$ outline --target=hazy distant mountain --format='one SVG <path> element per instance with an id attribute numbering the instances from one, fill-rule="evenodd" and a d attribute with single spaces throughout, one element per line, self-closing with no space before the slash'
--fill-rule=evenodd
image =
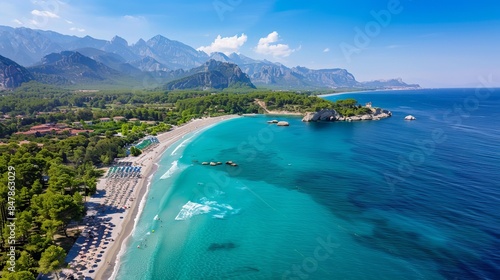
<path id="1" fill-rule="evenodd" d="M 72 84 L 84 84 L 100 82 L 111 79 L 118 79 L 123 76 L 123 74 L 78 52 L 72 51 L 64 51 L 60 53 L 53 53 L 46 56 L 37 65 L 28 68 L 33 74 L 38 81 L 51 84 L 63 84 L 67 85 Z"/>
<path id="2" fill-rule="evenodd" d="M 234 61 L 223 53 L 219 52 L 215 52 L 210 55 L 210 59 L 217 60 L 215 61 L 228 62 L 234 63 L 237 64 Z"/>
<path id="3" fill-rule="evenodd" d="M 303 88 L 309 86 L 304 80 L 304 77 L 294 72 L 289 68 L 283 65 L 278 64 L 266 63 L 254 63 L 250 64 L 245 64 L 241 65 L 242 70 L 249 75 L 249 76 L 255 84 L 263 86 L 280 87 L 288 88 L 299 87 Z"/>
<path id="4" fill-rule="evenodd" d="M 17 87 L 21 85 L 22 83 L 27 82 L 33 79 L 33 77 L 29 71 L 20 65 L 13 61 L 0 55 L 0 90 L 7 89 L 12 89 Z"/>
<path id="5" fill-rule="evenodd" d="M 107 42 L 106 43 L 102 49 L 107 52 L 116 54 L 120 56 L 129 62 L 134 61 L 140 58 L 139 54 L 134 53 L 133 49 L 130 48 L 126 40 L 118 36 L 116 36 L 111 39 L 111 41 Z"/>
<path id="6" fill-rule="evenodd" d="M 211 59 L 201 66 L 190 70 L 186 77 L 170 82 L 165 85 L 165 89 L 169 90 L 184 89 L 224 89 L 230 87 L 239 88 L 243 87 L 248 88 L 255 88 L 248 76 L 244 73 L 241 70 L 236 64 L 222 62 Z"/>
<path id="7" fill-rule="evenodd" d="M 76 49 L 75 51 L 93 59 L 94 60 L 122 73 L 134 76 L 142 75 L 143 74 L 141 70 L 134 66 L 129 63 L 127 63 L 125 59 L 118 54 L 114 53 L 107 52 L 93 48 L 84 48 L 80 49 Z"/>
<path id="8" fill-rule="evenodd" d="M 354 87 L 359 86 L 359 82 L 357 82 L 354 76 L 346 70 L 337 68 L 333 69 L 326 69 L 314 70 L 299 66 L 292 68 L 292 71 L 301 75 L 305 78 L 305 82 L 311 85 L 319 85 L 325 87 L 333 88 L 342 87 Z"/>
<path id="9" fill-rule="evenodd" d="M 189 69 L 201 65 L 209 58 L 208 55 L 180 42 L 168 39 L 160 35 L 154 37 L 147 41 L 139 40 L 136 44 L 129 46 L 126 40 L 120 37 L 116 36 L 109 41 L 96 39 L 89 36 L 80 37 L 64 35 L 51 31 L 34 30 L 27 28 L 15 28 L 4 26 L 0 26 L 0 54 L 13 60 L 25 66 L 30 66 L 36 63 L 43 57 L 51 53 L 55 53 L 67 50 L 73 50 L 85 48 L 93 48 L 120 55 L 128 62 L 136 61 L 149 56 L 171 69 Z"/>
<path id="10" fill-rule="evenodd" d="M 4 56 L 24 66 L 28 66 L 39 60 L 44 55 L 54 52 L 59 52 L 64 50 L 64 48 L 40 33 L 38 31 L 26 28 L 17 28 L 3 27 L 0 28 L 0 55 Z"/>
<path id="11" fill-rule="evenodd" d="M 405 88 L 419 88 L 421 87 L 417 84 L 407 84 L 400 78 L 396 79 L 382 80 L 376 80 L 372 81 L 364 82 L 361 83 L 363 87 L 370 88 L 381 89 L 386 88 L 390 89 Z"/>
<path id="12" fill-rule="evenodd" d="M 235 63 L 239 65 L 243 72 L 249 75 L 253 83 L 257 85 L 274 87 L 291 88 L 327 88 L 350 87 L 360 86 L 360 83 L 356 81 L 353 75 L 344 69 L 330 69 L 314 70 L 303 67 L 299 67 L 289 68 L 281 64 L 267 61 L 259 61 L 240 55 L 234 53 L 229 56 L 217 53 L 210 56 L 214 59 Z"/>
<path id="13" fill-rule="evenodd" d="M 170 69 L 165 65 L 159 62 L 153 58 L 148 56 L 147 56 L 132 62 L 131 61 L 131 65 L 132 65 L 143 71 L 151 72 L 158 71 L 170 71 Z"/>
<path id="14" fill-rule="evenodd" d="M 237 64 L 242 71 L 248 75 L 253 84 L 265 87 L 290 89 L 361 88 L 415 88 L 419 85 L 408 85 L 399 79 L 364 82 L 359 82 L 345 69 L 327 69 L 315 70 L 302 67 L 290 67 L 265 60 L 257 60 L 235 53 L 228 55 L 221 53 L 212 53 L 210 56 L 178 41 L 171 40 L 160 35 L 155 36 L 146 41 L 141 39 L 131 46 L 124 38 L 116 36 L 109 41 L 97 39 L 88 36 L 82 37 L 64 35 L 51 31 L 34 30 L 27 28 L 16 28 L 0 26 L 0 54 L 26 67 L 33 65 L 39 61 L 45 56 L 64 51 L 77 51 L 125 75 L 152 77 L 163 82 L 183 77 L 189 73 L 189 69 L 195 68 L 203 64 L 210 59 L 223 62 Z"/>
<path id="15" fill-rule="evenodd" d="M 208 59 L 208 55 L 202 52 L 200 52 L 189 46 L 177 41 L 171 40 L 160 35 L 157 35 L 145 42 L 145 41 L 141 39 L 135 44 L 132 47 L 135 53 L 142 57 L 150 57 L 172 69 L 189 69 L 200 65 Z"/>

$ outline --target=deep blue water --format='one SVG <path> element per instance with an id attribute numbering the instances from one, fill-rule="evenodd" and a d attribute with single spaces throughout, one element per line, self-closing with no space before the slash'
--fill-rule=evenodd
<path id="1" fill-rule="evenodd" d="M 500 90 L 441 89 L 430 90 L 359 93 L 325 97 L 330 100 L 354 98 L 363 104 L 370 101 L 376 106 L 391 110 L 393 117 L 378 121 L 322 123 L 302 123 L 300 118 L 256 116 L 240 118 L 224 122 L 203 132 L 190 136 L 167 150 L 154 177 L 144 210 L 139 220 L 130 245 L 122 259 L 117 279 L 498 279 L 500 272 L 500 171 Z M 204 161 L 228 161 L 238 162 L 239 167 L 200 165 Z M 289 128 L 267 124 L 267 119 L 289 120 Z M 418 119 L 409 122 L 402 119 L 410 113 Z"/>

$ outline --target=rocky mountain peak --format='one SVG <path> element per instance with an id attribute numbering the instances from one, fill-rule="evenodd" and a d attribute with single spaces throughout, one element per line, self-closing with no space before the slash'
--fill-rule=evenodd
<path id="1" fill-rule="evenodd" d="M 123 38 L 118 36 L 114 36 L 111 40 L 111 44 L 121 45 L 124 46 L 128 46 L 128 42 Z"/>
<path id="2" fill-rule="evenodd" d="M 172 42 L 169 39 L 161 35 L 157 35 L 153 37 L 146 42 L 149 45 L 155 45 L 165 43 Z"/>
<path id="3" fill-rule="evenodd" d="M 132 46 L 136 47 L 140 47 L 147 46 L 146 41 L 145 41 L 141 38 Z"/>
<path id="4" fill-rule="evenodd" d="M 199 67 L 193 69 L 186 74 L 186 77 L 168 83 L 164 88 L 168 90 L 185 89 L 222 89 L 230 87 L 238 87 L 255 88 L 248 75 L 243 72 L 236 64 L 217 61 L 212 58 Z"/>

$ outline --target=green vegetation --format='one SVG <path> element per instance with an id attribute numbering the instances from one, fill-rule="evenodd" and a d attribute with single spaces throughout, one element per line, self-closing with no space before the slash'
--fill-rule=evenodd
<path id="1" fill-rule="evenodd" d="M 130 149 L 131 155 L 134 156 L 138 156 L 142 153 L 140 149 L 139 149 L 134 146 L 133 145 Z"/>
<path id="2" fill-rule="evenodd" d="M 263 109 L 256 103 L 256 100 L 261 100 L 265 102 L 269 110 L 284 110 L 294 112 L 300 112 L 315 111 L 324 108 L 332 108 L 334 103 L 317 97 L 304 94 L 299 94 L 291 92 L 280 92 L 258 91 L 246 94 L 223 93 L 180 100 L 176 102 L 176 107 L 182 114 L 181 123 L 190 120 L 191 118 L 209 115 L 214 116 L 228 114 L 263 113 Z"/>
<path id="3" fill-rule="evenodd" d="M 133 146 L 146 135 L 155 135 L 170 130 L 173 125 L 178 125 L 198 117 L 251 113 L 263 113 L 262 103 L 267 109 L 302 113 L 324 109 L 335 109 L 340 113 L 347 116 L 366 113 L 369 109 L 361 106 L 353 99 L 331 102 L 315 96 L 310 92 L 302 93 L 279 91 L 238 89 L 232 92 L 228 89 L 216 93 L 204 91 L 141 91 L 119 90 L 77 91 L 30 82 L 24 84 L 13 92 L 5 91 L 0 93 L 0 215 L 1 246 L 0 261 L 3 265 L 1 279 L 33 279 L 38 272 L 46 273 L 64 267 L 64 256 L 69 244 L 79 235 L 74 226 L 85 216 L 84 202 L 87 196 L 95 193 L 97 180 L 103 174 L 98 168 L 112 163 L 114 159 L 127 155 L 126 147 L 131 146 L 130 153 L 134 156 L 141 155 L 141 149 Z M 10 246 L 8 242 L 10 234 L 8 225 L 9 207 L 15 207 L 16 227 L 16 272 L 9 271 L 7 263 Z M 61 129 L 53 132 L 31 133 L 33 126 L 51 123 L 60 125 Z M 15 188 L 9 181 L 9 166 L 15 168 Z M 14 199 L 8 201 L 10 191 Z M 27 140 L 27 144 L 18 144 Z"/>
<path id="4" fill-rule="evenodd" d="M 4 265 L 2 273 L 2 279 L 33 279 L 38 271 L 45 271 L 52 270 L 56 262 L 51 258 L 55 256 L 63 261 L 65 253 L 64 249 L 60 248 L 67 238 L 73 238 L 76 233 L 73 229 L 72 221 L 79 221 L 84 215 L 84 196 L 95 193 L 97 178 L 101 173 L 90 160 L 92 153 L 90 146 L 100 142 L 81 136 L 75 136 L 60 140 L 54 140 L 41 146 L 34 143 L 25 144 L 20 146 L 14 143 L 7 145 L 0 146 L 0 197 L 1 223 L 2 231 L 1 240 L 3 249 L 0 255 L 0 260 Z M 14 234 L 16 258 L 16 272 L 8 271 L 7 261 L 10 250 L 12 235 L 10 230 L 8 217 L 15 217 L 16 230 Z M 27 271 L 33 278 L 28 277 Z"/>
<path id="5" fill-rule="evenodd" d="M 337 100 L 334 105 L 333 108 L 340 114 L 347 117 L 357 115 L 361 115 L 371 113 L 371 111 L 369 108 L 359 105 L 355 99 L 346 99 L 344 100 Z"/>

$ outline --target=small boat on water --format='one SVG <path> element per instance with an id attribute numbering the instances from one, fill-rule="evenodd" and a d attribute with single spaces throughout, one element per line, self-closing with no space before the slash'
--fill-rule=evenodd
<path id="1" fill-rule="evenodd" d="M 416 120 L 416 118 L 414 116 L 410 115 L 407 116 L 403 119 L 408 120 Z"/>

